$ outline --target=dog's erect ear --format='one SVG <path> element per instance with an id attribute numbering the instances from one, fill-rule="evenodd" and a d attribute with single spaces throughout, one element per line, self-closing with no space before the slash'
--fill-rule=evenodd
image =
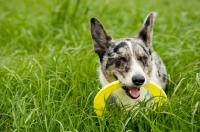
<path id="1" fill-rule="evenodd" d="M 152 41 L 153 27 L 154 21 L 156 17 L 157 13 L 153 12 L 149 14 L 145 20 L 142 28 L 139 33 L 137 37 L 143 40 L 146 46 L 150 48 L 152 51 Z"/>
<path id="2" fill-rule="evenodd" d="M 108 35 L 103 26 L 100 22 L 100 21 L 95 18 L 91 18 L 90 22 L 91 24 L 91 33 L 94 45 L 94 50 L 99 56 L 101 60 L 102 58 L 102 57 L 108 48 L 109 46 L 108 40 L 109 41 L 112 39 L 110 35 Z"/>

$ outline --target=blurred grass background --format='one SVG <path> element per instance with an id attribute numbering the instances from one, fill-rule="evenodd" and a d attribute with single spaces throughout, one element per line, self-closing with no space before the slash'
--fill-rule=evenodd
<path id="1" fill-rule="evenodd" d="M 125 131 L 129 132 L 136 131 L 153 131 L 157 132 L 170 131 L 200 131 L 199 101 L 200 99 L 200 42 L 199 38 L 200 32 L 200 19 L 199 0 L 186 1 L 188 0 L 179 1 L 165 0 L 161 1 L 155 0 L 143 1 L 145 0 L 135 1 L 121 0 L 117 1 L 111 0 L 88 1 L 78 0 L 20 0 L 16 1 L 12 0 L 0 0 L 0 107 L 0 131 L 88 131 Z M 151 108 L 147 108 L 142 104 L 135 112 L 139 112 L 137 116 L 133 116 L 134 112 L 127 112 L 123 110 L 117 111 L 114 110 L 107 115 L 105 120 L 98 120 L 93 110 L 93 100 L 100 86 L 97 73 L 98 61 L 97 55 L 93 53 L 92 41 L 90 35 L 90 26 L 89 21 L 91 17 L 95 17 L 101 20 L 110 35 L 114 38 L 127 37 L 131 37 L 137 34 L 142 25 L 143 21 L 147 14 L 155 10 L 158 14 L 155 22 L 153 39 L 154 49 L 162 58 L 167 67 L 168 73 L 168 84 L 166 92 L 170 103 L 164 107 L 162 111 L 155 111 Z"/>

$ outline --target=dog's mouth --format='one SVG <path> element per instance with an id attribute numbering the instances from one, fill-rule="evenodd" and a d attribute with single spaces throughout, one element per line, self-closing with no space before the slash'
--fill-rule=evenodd
<path id="1" fill-rule="evenodd" d="M 125 86 L 121 87 L 123 88 L 128 96 L 133 99 L 137 99 L 140 95 L 140 87 L 132 87 Z"/>

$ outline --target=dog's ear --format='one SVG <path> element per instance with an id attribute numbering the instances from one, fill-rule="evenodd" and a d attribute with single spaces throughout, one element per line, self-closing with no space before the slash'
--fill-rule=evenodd
<path id="1" fill-rule="evenodd" d="M 91 35 L 93 40 L 94 50 L 99 56 L 101 60 L 103 56 L 107 49 L 108 49 L 109 45 L 108 41 L 110 41 L 112 39 L 110 35 L 108 35 L 103 26 L 98 19 L 94 18 L 91 18 L 90 22 L 91 24 Z"/>
<path id="2" fill-rule="evenodd" d="M 156 17 L 157 13 L 153 12 L 149 14 L 145 20 L 142 28 L 139 33 L 137 37 L 140 39 L 142 39 L 147 47 L 149 47 L 152 51 L 152 41 L 153 27 L 154 21 Z"/>

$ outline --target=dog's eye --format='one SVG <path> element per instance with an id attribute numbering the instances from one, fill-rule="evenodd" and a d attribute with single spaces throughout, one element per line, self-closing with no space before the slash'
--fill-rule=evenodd
<path id="1" fill-rule="evenodd" d="M 125 62 L 126 60 L 126 58 L 124 57 L 120 57 L 120 61 L 121 60 Z"/>
<path id="2" fill-rule="evenodd" d="M 117 58 L 117 59 L 115 63 L 116 67 L 118 67 L 123 63 L 127 61 L 128 60 L 124 57 L 121 57 Z"/>
<path id="3" fill-rule="evenodd" d="M 146 63 L 146 62 L 148 58 L 145 56 L 141 56 L 137 58 L 139 59 L 138 60 L 142 62 L 142 63 Z"/>

